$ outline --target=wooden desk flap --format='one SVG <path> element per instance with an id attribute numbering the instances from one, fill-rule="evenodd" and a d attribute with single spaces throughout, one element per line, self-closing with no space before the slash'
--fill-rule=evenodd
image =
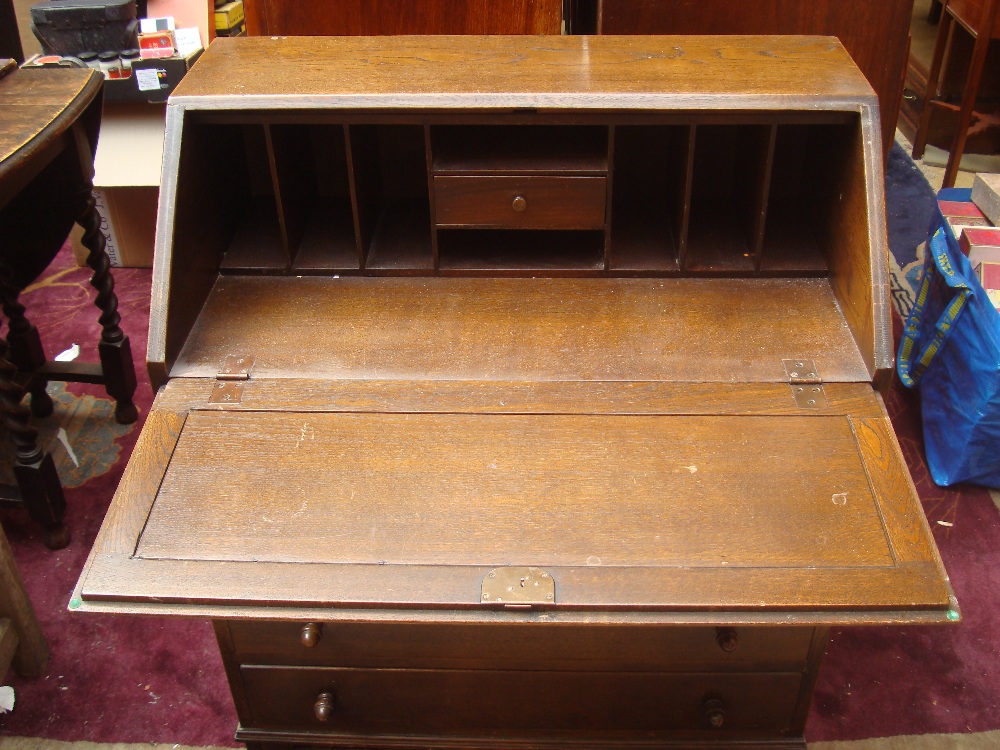
<path id="1" fill-rule="evenodd" d="M 148 422 L 99 539 L 82 588 L 83 602 L 121 602 L 148 612 L 171 603 L 224 607 L 335 607 L 482 610 L 481 583 L 491 569 L 506 566 L 542 567 L 556 581 L 554 611 L 806 612 L 835 621 L 869 611 L 871 620 L 904 621 L 908 612 L 944 614 L 950 604 L 943 572 L 878 397 L 870 392 L 865 416 L 825 412 L 814 416 L 550 413 L 490 414 L 223 410 L 173 414 L 166 405 L 175 381 Z"/>

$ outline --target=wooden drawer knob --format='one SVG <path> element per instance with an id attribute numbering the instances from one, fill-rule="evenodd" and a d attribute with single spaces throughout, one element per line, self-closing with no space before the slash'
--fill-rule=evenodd
<path id="1" fill-rule="evenodd" d="M 335 696 L 330 692 L 324 692 L 319 694 L 314 704 L 314 713 L 318 721 L 323 722 L 328 722 L 334 712 Z"/>
<path id="2" fill-rule="evenodd" d="M 522 212 L 526 210 L 527 206 L 527 202 L 525 196 L 518 195 L 513 199 L 512 203 L 512 207 L 515 212 Z"/>
<path id="3" fill-rule="evenodd" d="M 714 729 L 722 728 L 725 722 L 725 705 L 721 699 L 715 698 L 705 700 L 703 705 L 704 715 L 709 726 Z"/>
<path id="4" fill-rule="evenodd" d="M 300 640 L 303 646 L 309 648 L 313 648 L 319 643 L 322 633 L 322 623 L 307 623 L 302 628 L 300 636 Z"/>
<path id="5" fill-rule="evenodd" d="M 739 641 L 737 632 L 735 628 L 727 627 L 718 627 L 716 640 L 719 647 L 726 652 L 733 652 L 737 648 Z"/>

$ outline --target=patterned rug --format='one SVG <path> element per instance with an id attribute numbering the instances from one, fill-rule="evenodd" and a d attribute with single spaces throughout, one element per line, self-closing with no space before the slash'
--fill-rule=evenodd
<path id="1" fill-rule="evenodd" d="M 21 510 L 3 510 L 0 517 L 51 647 L 50 667 L 43 677 L 28 681 L 9 673 L 6 679 L 18 692 L 14 712 L 0 716 L 0 750 L 85 750 L 92 743 L 153 743 L 199 747 L 232 747 L 236 717 L 210 626 L 205 621 L 98 616 L 67 612 L 67 602 L 141 426 L 119 427 L 111 417 L 112 406 L 99 387 L 52 385 L 57 410 L 48 420 L 36 420 L 65 484 L 72 541 L 68 548 L 53 553 L 45 548 L 36 529 Z M 818 750 L 872 750 L 1000 747 L 1000 661 L 994 629 L 1000 618 L 1000 515 L 986 490 L 971 487 L 937 488 L 930 479 L 923 461 L 918 407 L 912 394 L 896 384 L 886 404 L 964 613 L 965 621 L 957 626 L 843 629 L 833 632 L 806 733 Z M 99 331 L 86 269 L 77 269 L 67 248 L 23 298 L 30 318 L 39 328 L 49 357 L 79 344 L 82 358 L 94 358 Z M 902 314 L 909 310 L 922 259 L 921 244 L 935 196 L 905 153 L 896 149 L 889 160 L 887 178 L 893 303 Z M 146 269 L 117 269 L 115 275 L 124 330 L 130 336 L 140 382 L 136 400 L 143 419 L 153 399 L 144 367 L 150 276 Z M 153 750 L 151 745 L 137 745 L 126 750 Z"/>

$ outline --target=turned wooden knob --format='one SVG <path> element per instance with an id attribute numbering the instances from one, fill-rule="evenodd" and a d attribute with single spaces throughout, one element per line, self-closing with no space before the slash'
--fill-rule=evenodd
<path id="1" fill-rule="evenodd" d="M 300 638 L 302 645 L 308 648 L 315 647 L 320 640 L 322 633 L 322 623 L 307 623 L 302 628 Z"/>
<path id="2" fill-rule="evenodd" d="M 739 640 L 737 632 L 735 628 L 725 627 L 719 627 L 717 630 L 717 636 L 716 638 L 718 646 L 725 652 L 732 652 L 737 648 Z"/>
<path id="3" fill-rule="evenodd" d="M 334 706 L 335 698 L 332 692 L 322 692 L 317 698 L 314 704 L 314 712 L 317 720 L 321 722 L 328 722 L 334 712 Z"/>
<path id="4" fill-rule="evenodd" d="M 715 729 L 719 729 L 724 725 L 725 719 L 725 705 L 721 699 L 713 698 L 705 701 L 703 705 L 704 714 L 709 726 Z"/>
<path id="5" fill-rule="evenodd" d="M 527 202 L 525 197 L 519 195 L 514 198 L 512 202 L 512 207 L 515 212 L 523 212 L 527 206 Z"/>

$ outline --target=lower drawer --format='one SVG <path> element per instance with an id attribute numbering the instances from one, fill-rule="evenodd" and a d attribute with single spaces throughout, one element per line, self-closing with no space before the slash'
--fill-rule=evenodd
<path id="1" fill-rule="evenodd" d="M 807 627 L 747 627 L 719 628 L 708 626 L 679 627 L 513 623 L 442 624 L 438 623 L 312 623 L 269 621 L 227 621 L 226 628 L 238 663 L 348 667 L 528 670 L 692 672 L 741 671 L 802 671 L 806 664 L 814 630 Z"/>
<path id="2" fill-rule="evenodd" d="M 542 737 L 584 732 L 587 736 L 686 732 L 727 733 L 730 729 L 779 737 L 789 731 L 803 676 L 796 673 L 729 674 L 596 673 L 445 670 L 365 670 L 243 666 L 241 674 L 249 715 L 240 717 L 243 727 L 266 730 L 319 731 L 372 735 L 383 734 Z"/>

